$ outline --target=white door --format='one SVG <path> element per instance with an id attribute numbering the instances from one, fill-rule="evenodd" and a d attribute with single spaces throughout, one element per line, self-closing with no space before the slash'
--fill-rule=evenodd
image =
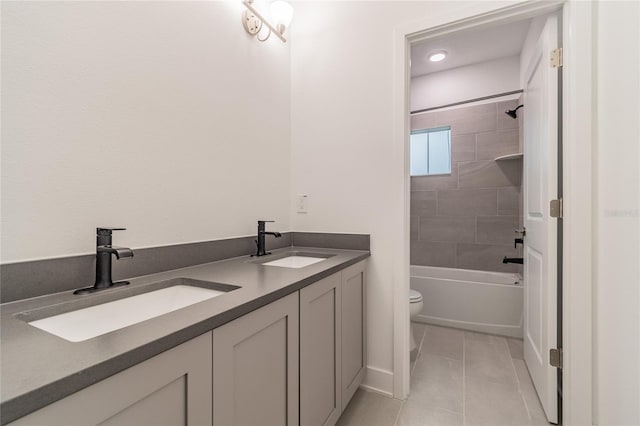
<path id="1" fill-rule="evenodd" d="M 549 349 L 557 346 L 557 220 L 549 215 L 549 201 L 557 197 L 558 169 L 557 159 L 558 140 L 557 136 L 558 128 L 558 69 L 550 66 L 550 52 L 558 47 L 558 17 L 548 17 L 526 70 L 524 99 L 524 223 L 526 230 L 524 249 L 525 306 L 524 337 L 525 360 L 549 422 L 558 423 L 557 382 L 557 369 L 549 365 Z"/>

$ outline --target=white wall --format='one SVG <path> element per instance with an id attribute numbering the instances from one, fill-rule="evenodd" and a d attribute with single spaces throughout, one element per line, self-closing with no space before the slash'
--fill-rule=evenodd
<path id="1" fill-rule="evenodd" d="M 289 231 L 290 141 L 290 103 L 289 46 L 274 38 L 263 44 L 249 38 L 240 22 L 241 2 L 2 2 L 2 258 L 4 262 L 94 252 L 96 226 L 123 226 L 129 229 L 115 236 L 115 244 L 136 248 L 254 234 L 257 218 L 277 220 L 272 229 Z"/>
<path id="2" fill-rule="evenodd" d="M 448 2 L 444 1 L 412 2 L 326 2 L 297 2 L 292 38 L 292 194 L 309 194 L 311 211 L 307 214 L 293 214 L 292 225 L 296 231 L 364 232 L 370 234 L 372 256 L 368 264 L 368 341 L 369 371 L 365 383 L 389 394 L 393 392 L 393 289 L 403 284 L 395 281 L 393 266 L 400 260 L 394 250 L 395 232 L 402 226 L 391 221 L 397 209 L 392 202 L 397 199 L 391 180 L 391 162 L 394 155 L 393 138 L 393 87 L 394 29 L 404 24 L 429 18 L 433 26 L 502 7 L 507 3 L 493 2 Z"/>
<path id="3" fill-rule="evenodd" d="M 520 63 L 519 55 L 493 60 L 415 77 L 411 79 L 411 99 L 410 110 L 412 111 L 445 105 L 457 102 L 518 90 L 522 88 L 519 81 Z"/>
<path id="4" fill-rule="evenodd" d="M 598 2 L 596 6 L 597 34 L 596 94 L 597 138 L 595 149 L 595 165 L 594 184 L 596 191 L 594 210 L 596 247 L 594 252 L 596 287 L 595 299 L 596 365 L 595 382 L 596 424 L 609 425 L 640 425 L 640 169 L 640 2 Z"/>

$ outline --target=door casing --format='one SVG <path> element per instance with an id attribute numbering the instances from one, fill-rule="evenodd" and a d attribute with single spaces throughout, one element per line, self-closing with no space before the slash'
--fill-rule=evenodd
<path id="1" fill-rule="evenodd" d="M 396 194 L 393 225 L 396 229 L 394 244 L 396 256 L 393 267 L 394 299 L 394 338 L 393 395 L 399 399 L 405 399 L 409 391 L 409 324 L 406 320 L 409 312 L 409 186 L 408 137 L 410 131 L 409 118 L 409 44 L 430 38 L 498 22 L 505 23 L 562 10 L 564 62 L 562 69 L 562 141 L 562 173 L 564 209 L 562 233 L 562 287 L 563 385 L 563 424 L 593 424 L 593 359 L 592 269 L 583 267 L 592 263 L 592 216 L 591 195 L 593 191 L 592 179 L 593 53 L 593 26 L 594 6 L 588 2 L 562 1 L 547 2 L 493 3 L 487 11 L 487 3 L 477 3 L 445 15 L 431 16 L 396 28 L 394 34 L 394 54 L 393 109 L 394 113 L 392 183 L 396 189 Z"/>

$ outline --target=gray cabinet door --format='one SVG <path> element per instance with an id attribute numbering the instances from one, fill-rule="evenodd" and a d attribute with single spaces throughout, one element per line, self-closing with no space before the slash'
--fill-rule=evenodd
<path id="1" fill-rule="evenodd" d="M 342 405 L 341 388 L 341 278 L 339 272 L 300 290 L 300 425 L 307 426 L 334 425 L 340 416 Z"/>
<path id="2" fill-rule="evenodd" d="M 366 367 L 365 291 L 365 263 L 361 262 L 342 270 L 342 287 L 341 291 L 342 301 L 342 328 L 341 332 L 342 344 L 342 379 L 342 407 L 346 406 L 364 378 Z"/>
<path id="3" fill-rule="evenodd" d="M 298 340 L 299 336 L 298 307 L 298 293 L 294 293 L 221 326 L 213 331 L 213 423 L 217 426 L 270 426 L 297 425 L 299 420 L 298 413 L 299 392 L 298 385 Z"/>
<path id="4" fill-rule="evenodd" d="M 62 425 L 66 426 L 79 425 L 106 425 L 110 426 L 123 425 L 150 426 L 211 425 L 212 421 L 211 397 L 212 393 L 212 370 L 211 365 L 212 343 L 212 333 L 208 332 L 202 335 L 82 390 L 15 421 L 10 425 Z"/>

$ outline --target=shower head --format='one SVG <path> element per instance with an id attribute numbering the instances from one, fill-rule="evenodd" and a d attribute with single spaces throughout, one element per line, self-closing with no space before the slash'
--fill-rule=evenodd
<path id="1" fill-rule="evenodd" d="M 519 106 L 512 110 L 509 110 L 505 111 L 505 114 L 509 115 L 511 118 L 516 119 L 517 117 L 517 111 L 518 109 L 523 107 L 525 105 L 519 105 Z"/>

